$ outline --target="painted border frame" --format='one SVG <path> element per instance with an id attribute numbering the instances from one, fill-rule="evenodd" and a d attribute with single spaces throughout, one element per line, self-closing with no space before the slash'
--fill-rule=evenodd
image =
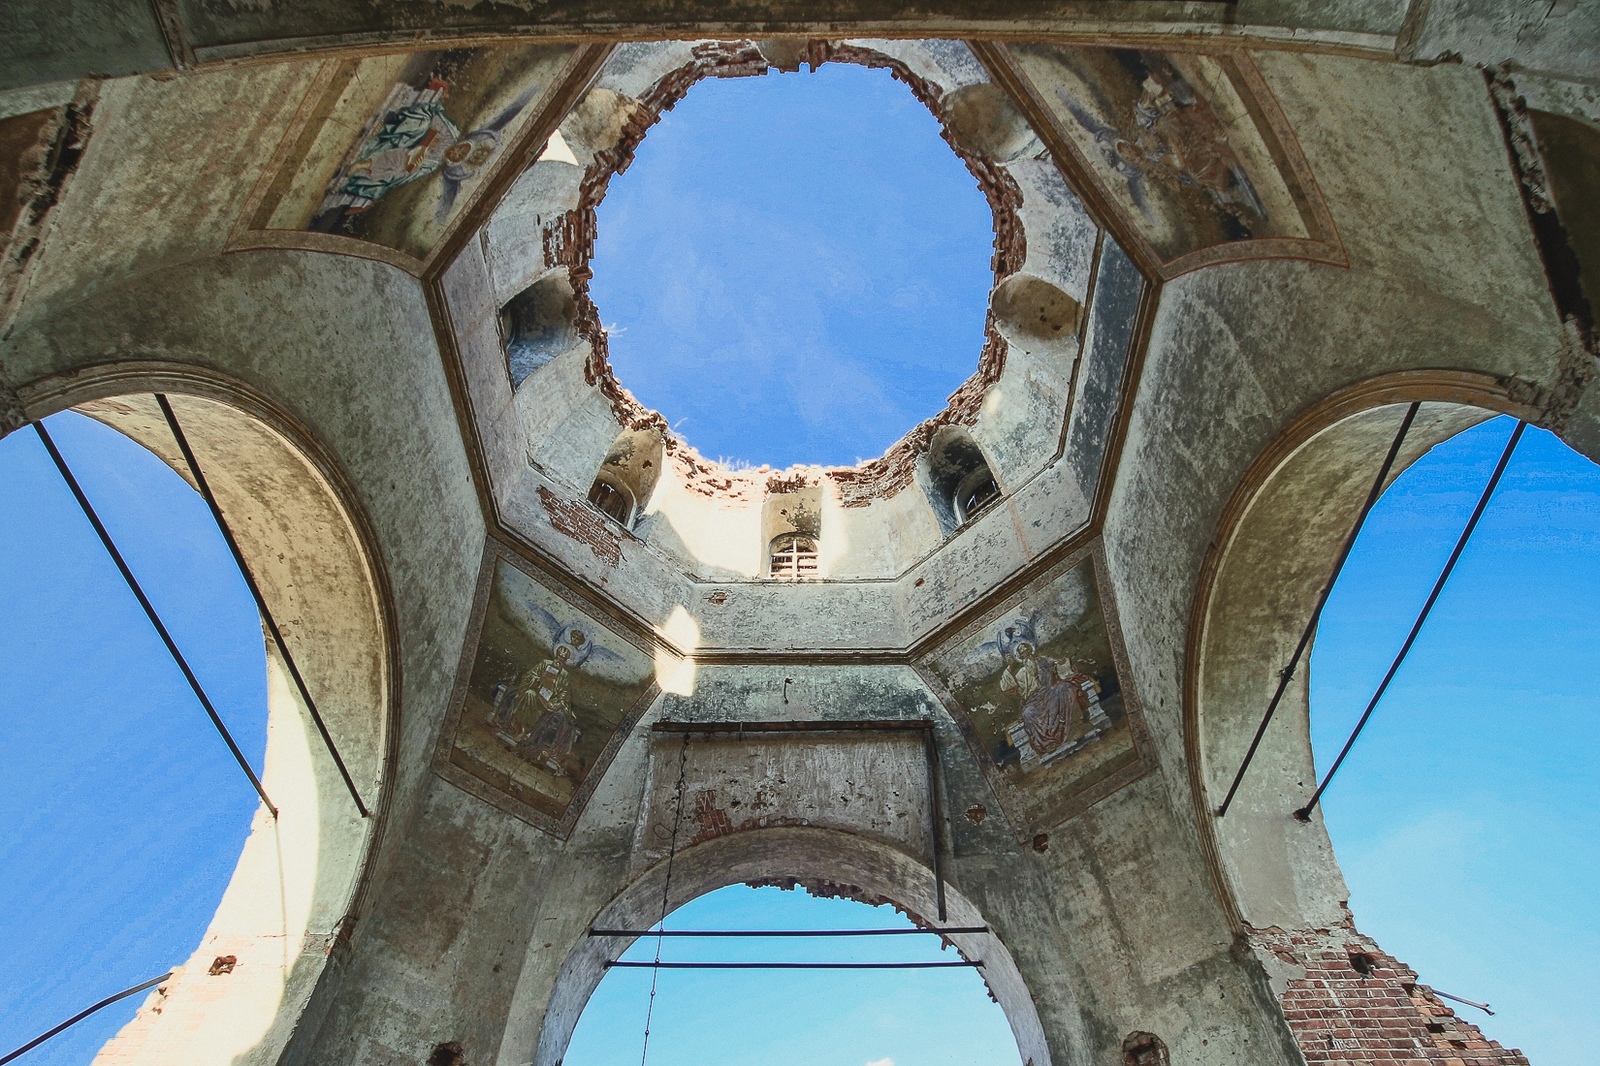
<path id="1" fill-rule="evenodd" d="M 435 746 L 432 768 L 434 774 L 463 791 L 528 824 L 563 840 L 569 839 L 578 820 L 624 742 L 631 736 L 639 721 L 662 694 L 659 680 L 654 678 L 632 704 L 625 707 L 617 726 L 559 818 L 546 814 L 504 792 L 452 762 L 452 757 L 498 568 L 502 563 L 513 567 L 545 591 L 574 609 L 590 614 L 592 609 L 574 601 L 564 590 L 549 583 L 520 554 L 491 537 L 487 538 L 473 603 L 449 705 Z M 660 650 L 640 640 L 631 628 L 596 618 L 606 630 L 653 659 Z"/>
<path id="2" fill-rule="evenodd" d="M 1088 560 L 1091 564 L 1096 589 L 1129 724 L 1135 759 L 1129 764 L 1066 799 L 1058 816 L 1036 821 L 1031 812 L 1036 808 L 997 766 L 967 712 L 934 671 L 932 661 L 943 649 L 975 637 L 1013 609 L 1011 601 L 1024 590 L 1020 589 L 958 629 L 947 633 L 937 646 L 924 651 L 911 665 L 919 677 L 938 699 L 957 726 L 1019 840 L 1025 843 L 1031 836 L 1077 817 L 1093 806 L 1157 768 L 1155 746 L 1144 717 L 1123 638 L 1101 537 L 1095 538 L 1032 579 L 1029 587 L 1044 586 Z"/>
<path id="3" fill-rule="evenodd" d="M 974 41 L 970 44 L 997 84 L 1007 89 L 1032 127 L 1038 132 L 1070 187 L 1080 193 L 1094 218 L 1107 228 L 1146 273 L 1166 281 L 1210 265 L 1259 259 L 1302 259 L 1348 269 L 1349 260 L 1330 211 L 1291 124 L 1247 49 L 1225 45 L 1195 47 L 1189 42 L 1147 46 L 1154 50 L 1199 54 L 1217 61 L 1226 71 L 1268 149 L 1283 171 L 1310 236 L 1253 238 L 1212 244 L 1165 261 L 1118 203 L 1103 179 L 1066 131 L 1041 92 L 1004 44 Z M 1072 44 L 1064 47 L 1115 47 L 1119 45 Z"/>

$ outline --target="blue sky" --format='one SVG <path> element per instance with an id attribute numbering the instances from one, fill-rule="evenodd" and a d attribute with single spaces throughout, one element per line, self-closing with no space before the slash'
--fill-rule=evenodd
<path id="1" fill-rule="evenodd" d="M 182 963 L 198 944 L 242 849 L 257 797 L 171 660 L 31 429 L 0 442 L 0 727 L 0 942 L 7 979 L 0 983 L 0 1055 L 100 999 Z M 265 662 L 260 625 L 253 603 L 201 498 L 150 452 L 96 421 L 66 412 L 47 421 L 53 437 L 233 734 L 259 773 L 265 745 Z M 142 994 L 106 1010 L 20 1060 L 28 1066 L 78 1066 L 135 1013 Z"/>
<path id="2" fill-rule="evenodd" d="M 599 209 L 592 293 L 610 335 L 610 353 L 617 378 L 706 456 L 782 467 L 796 462 L 847 465 L 877 456 L 921 420 L 936 413 L 977 366 L 992 271 L 993 216 L 972 175 L 941 138 L 936 120 L 889 71 L 829 63 L 816 72 L 702 81 L 645 136 L 632 167 L 614 179 Z"/>
<path id="3" fill-rule="evenodd" d="M 1585 1066 L 1593 1060 L 1592 1022 L 1600 999 L 1600 833 L 1595 826 L 1600 757 L 1600 469 L 1543 431 L 1529 430 L 1411 654 L 1324 799 L 1326 821 L 1346 876 L 1357 926 L 1436 988 L 1495 1006 L 1496 1017 L 1460 1008 L 1491 1037 L 1521 1048 L 1536 1066 Z M 1312 658 L 1312 728 L 1319 769 L 1325 773 L 1402 641 L 1462 528 L 1512 428 L 1500 417 L 1438 446 L 1397 480 L 1373 511 L 1323 615 Z"/>
<path id="4" fill-rule="evenodd" d="M 805 1063 L 817 1066 L 1002 1066 L 1019 1063 L 1016 1044 L 1001 1008 L 989 998 L 978 972 L 969 968 L 891 971 L 661 971 L 651 1029 L 649 1061 L 657 1066 L 741 1066 L 748 1063 Z M 735 885 L 703 896 L 670 915 L 668 929 L 804 929 L 909 928 L 912 924 L 888 906 L 870 907 L 853 901 L 815 898 L 802 891 Z M 863 938 L 664 940 L 662 961 L 957 961 L 955 950 L 940 951 L 937 937 L 896 936 Z M 592 997 L 575 1033 L 563 1066 L 611 1066 L 639 1059 L 650 984 L 650 970 L 612 970 Z M 622 958 L 650 962 L 656 941 L 642 937 Z"/>

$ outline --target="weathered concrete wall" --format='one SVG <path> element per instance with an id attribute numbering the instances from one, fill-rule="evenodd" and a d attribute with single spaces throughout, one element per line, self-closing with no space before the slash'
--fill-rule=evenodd
<path id="1" fill-rule="evenodd" d="M 396 763 L 388 767 L 384 840 L 367 873 L 378 887 L 396 861 L 420 789 L 429 784 L 428 758 L 453 680 L 482 542 L 482 521 L 418 283 L 391 268 L 364 261 L 300 253 L 253 253 L 166 268 L 76 303 L 58 319 L 33 318 L 5 343 L 0 359 L 31 415 L 44 414 L 91 392 L 102 394 L 130 386 L 143 391 L 152 373 L 159 373 L 170 392 L 183 392 L 186 375 L 200 376 L 208 395 L 227 396 L 232 382 L 267 400 L 335 462 L 356 494 L 345 505 L 362 513 L 376 538 L 374 561 L 388 590 L 399 713 Z M 321 993 L 331 995 L 340 975 L 336 964 Z M 365 935 L 359 920 L 353 928 L 357 952 Z"/>
<path id="2" fill-rule="evenodd" d="M 945 541 L 910 481 L 892 506 L 844 507 L 842 484 L 824 497 L 823 524 L 859 522 L 831 562 L 853 580 L 759 582 L 763 474 L 746 499 L 702 470 L 662 479 L 643 525 L 615 530 L 582 497 L 619 428 L 571 351 L 537 371 L 562 387 L 519 396 L 504 365 L 499 305 L 552 267 L 508 250 L 544 231 L 543 210 L 577 190 L 553 149 L 513 191 L 505 209 L 439 279 L 462 357 L 464 395 L 453 395 L 421 280 L 370 260 L 301 252 L 222 253 L 317 64 L 264 64 L 161 81 L 132 77 L 98 87 L 87 149 L 55 207 L 0 348 L 7 402 L 33 417 L 93 397 L 190 376 L 270 410 L 333 465 L 371 539 L 400 707 L 386 818 L 355 935 L 315 993 L 288 1060 L 374 1064 L 425 1060 L 436 1045 L 458 1041 L 470 1062 L 556 1062 L 596 975 L 588 924 L 603 913 L 631 914 L 662 867 L 652 833 L 670 796 L 652 720 L 933 718 L 944 819 L 933 819 L 911 752 L 806 741 L 770 759 L 746 742 L 692 763 L 695 794 L 756 803 L 747 763 L 786 770 L 765 825 L 712 798 L 697 807 L 681 892 L 764 875 L 818 881 L 929 913 L 928 843 L 944 846 L 956 912 L 991 924 L 1010 967 L 996 985 L 1026 1054 L 1062 1063 L 1114 1063 L 1129 1032 L 1157 1033 L 1181 1063 L 1296 1063 L 1312 1054 L 1267 940 L 1245 934 L 1279 926 L 1290 937 L 1337 925 L 1341 882 L 1318 824 L 1290 838 L 1215 831 L 1202 812 L 1225 764 L 1196 732 L 1234 746 L 1240 723 L 1189 705 L 1191 614 L 1224 509 L 1255 461 L 1310 410 L 1375 378 L 1407 384 L 1420 399 L 1497 401 L 1538 418 L 1574 378 L 1499 125 L 1479 71 L 1267 50 L 1255 56 L 1324 193 L 1350 267 L 1271 259 L 1209 267 L 1166 283 L 1143 350 L 1126 360 L 1141 288 L 1130 261 L 1104 240 L 1091 291 L 1092 226 L 1047 173 L 1032 173 L 1022 195 L 1030 233 L 1025 269 L 1080 305 L 1085 343 L 1012 336 L 1021 352 L 976 431 L 1011 498 Z M 677 649 L 698 655 L 627 737 L 568 839 L 558 841 L 428 772 L 459 662 L 487 527 L 496 521 L 537 548 L 548 565 Z M 1010 826 L 967 740 L 907 659 L 1087 526 L 1119 412 L 1132 410 L 1104 521 L 1105 553 L 1130 668 L 1154 744 L 1153 770 L 1077 816 L 1037 833 Z M 1395 412 L 1387 409 L 1300 456 L 1316 469 L 1262 505 L 1307 511 L 1233 558 L 1244 583 L 1217 598 L 1217 611 L 1250 611 L 1257 628 L 1217 647 L 1217 678 L 1243 707 L 1270 678 L 1324 548 Z M 1264 768 L 1289 775 L 1307 765 L 1303 692 L 1294 693 Z M 1251 595 L 1248 570 L 1271 566 L 1272 546 L 1301 544 L 1309 559 L 1270 594 Z M 1405 12 L 1391 3 L 1337 7 L 1364 35 L 1400 33 Z M 1064 437 L 1065 453 L 1013 480 L 1013 463 Z M 1478 415 L 1430 409 L 1429 440 Z M 610 90 L 640 92 L 663 72 L 646 63 Z M 489 516 L 472 482 L 469 448 L 481 445 Z M 987 131 L 998 152 L 1027 140 L 1008 126 Z M 1339 417 L 1397 402 L 1373 389 Z M 594 150 L 573 127 L 565 151 L 580 163 Z M 1280 796 L 1258 793 L 1242 813 L 1266 816 Z M 1140 378 L 1123 393 L 1120 372 L 1143 357 Z M 841 793 L 841 770 L 875 779 Z M 534 446 L 539 433 L 562 438 L 567 449 Z M 731 528 L 749 547 L 718 543 Z"/>

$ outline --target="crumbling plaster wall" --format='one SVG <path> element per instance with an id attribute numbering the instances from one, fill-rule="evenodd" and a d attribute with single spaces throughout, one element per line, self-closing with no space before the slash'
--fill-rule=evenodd
<path id="1" fill-rule="evenodd" d="M 1300 263 L 1233 264 L 1186 275 L 1164 288 L 1105 527 L 1107 553 L 1129 653 L 1162 761 L 1169 808 L 1198 854 L 1204 850 L 1185 767 L 1183 711 L 1186 637 L 1200 569 L 1224 506 L 1251 462 L 1303 410 L 1344 388 L 1384 375 L 1445 367 L 1548 386 L 1559 374 L 1560 330 L 1481 74 L 1461 67 L 1419 69 L 1354 60 L 1273 55 L 1258 57 L 1326 194 L 1352 265 L 1346 270 Z M 1343 886 L 1319 823 L 1306 829 L 1321 845 L 1299 856 L 1318 871 L 1301 883 L 1300 920 L 1313 927 L 1336 925 Z M 1301 624 L 1302 614 L 1282 620 L 1285 633 Z M 1262 661 L 1259 672 L 1267 678 L 1280 663 Z M 1303 678 L 1290 700 L 1304 702 Z M 1294 804 L 1282 797 L 1284 819 Z"/>
<path id="2" fill-rule="evenodd" d="M 278 142 L 285 110 L 304 88 L 304 65 L 288 64 L 160 83 L 135 78 L 104 85 L 89 149 L 52 218 L 54 226 L 10 333 L 0 343 L 0 368 L 32 418 L 49 413 L 89 392 L 104 395 L 108 375 L 155 370 L 179 379 L 190 373 L 207 379 L 209 395 L 225 395 L 233 381 L 276 408 L 338 465 L 356 495 L 345 504 L 364 513 L 376 537 L 377 564 L 392 595 L 399 711 L 398 764 L 388 770 L 389 826 L 372 868 L 379 898 L 423 786 L 432 781 L 426 767 L 454 678 L 481 552 L 483 521 L 419 282 L 394 268 L 350 257 L 288 252 L 218 255 L 247 192 Z M 339 982 L 337 965 L 325 983 L 324 996 Z M 357 953 L 364 934 L 359 920 L 353 929 Z"/>
<path id="3" fill-rule="evenodd" d="M 567 842 L 558 841 L 438 781 L 433 782 L 352 967 L 351 979 L 324 1027 L 311 1062 L 376 1063 L 419 1060 L 439 1043 L 459 1042 L 469 1063 L 555 1063 L 566 1043 L 545 1044 L 544 1026 L 569 1034 L 597 975 L 587 958 L 589 925 L 642 877 L 660 879 L 662 848 L 649 827 L 670 825 L 679 739 L 654 737 L 653 721 L 935 719 L 945 823 L 939 827 L 950 885 L 997 933 L 1031 999 L 1051 1061 L 1063 1065 L 1117 1062 L 1123 1036 L 1135 1029 L 1158 1032 L 1186 1063 L 1295 1063 L 1293 1051 L 1262 980 L 1236 955 L 1202 863 L 1172 816 L 1159 778 L 1152 776 L 1114 795 L 1081 817 L 1035 838 L 1009 823 L 955 725 L 911 670 L 901 666 L 700 666 L 687 693 L 663 695 L 629 736 Z M 841 857 L 871 839 L 901 858 L 874 861 L 872 889 L 931 919 L 927 845 L 881 811 L 848 803 L 851 793 L 833 774 L 846 748 L 822 734 L 757 741 L 697 741 L 688 758 L 681 882 L 704 888 L 756 876 L 791 877 L 826 888 L 835 869 L 782 833 L 825 825 L 845 834 L 833 847 Z M 706 752 L 706 744 L 735 748 L 782 743 L 793 772 L 769 794 L 758 826 L 722 790 L 726 759 Z M 898 776 L 869 787 L 898 790 L 915 811 L 926 788 L 925 764 L 887 752 L 878 766 L 899 767 Z M 696 859 L 694 848 L 727 848 Z"/>

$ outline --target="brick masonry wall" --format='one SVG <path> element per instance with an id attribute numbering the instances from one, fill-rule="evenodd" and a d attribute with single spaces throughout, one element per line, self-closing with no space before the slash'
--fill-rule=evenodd
<path id="1" fill-rule="evenodd" d="M 1325 1063 L 1366 1062 L 1405 1064 L 1409 1066 L 1530 1066 L 1525 1055 L 1486 1038 L 1475 1025 L 1462 1019 L 1410 970 L 1349 925 L 1342 929 L 1287 931 L 1274 927 L 1247 930 L 1246 937 L 1269 972 L 1289 1026 L 1309 1066 Z"/>

